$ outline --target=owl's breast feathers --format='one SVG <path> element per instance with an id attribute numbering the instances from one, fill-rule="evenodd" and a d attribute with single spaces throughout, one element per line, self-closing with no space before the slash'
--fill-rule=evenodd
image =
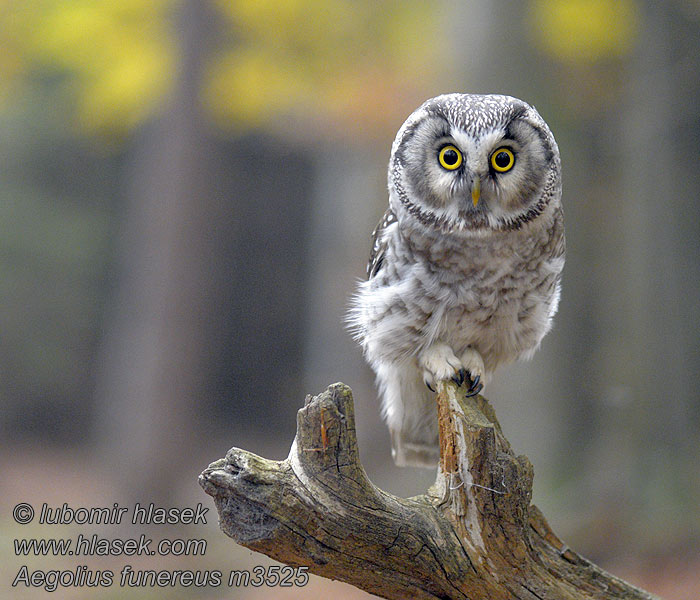
<path id="1" fill-rule="evenodd" d="M 373 338 L 374 331 L 393 336 L 388 346 L 399 355 L 407 356 L 440 339 L 458 349 L 473 346 L 483 355 L 487 370 L 532 354 L 549 329 L 558 304 L 560 275 L 563 267 L 565 246 L 561 205 L 520 229 L 494 232 L 486 236 L 451 235 L 413 225 L 412 220 L 399 222 L 390 208 L 375 230 L 368 269 L 367 291 L 374 290 L 371 295 L 383 308 L 374 304 L 372 323 L 365 331 Z"/>

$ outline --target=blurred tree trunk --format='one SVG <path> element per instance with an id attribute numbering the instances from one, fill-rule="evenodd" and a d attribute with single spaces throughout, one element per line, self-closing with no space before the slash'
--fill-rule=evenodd
<path id="1" fill-rule="evenodd" d="M 207 311 L 207 231 L 212 219 L 208 185 L 212 149 L 203 132 L 197 97 L 209 23 L 203 3 L 182 1 L 175 15 L 176 39 L 181 40 L 179 63 L 180 71 L 170 106 L 158 121 L 139 134 L 133 156 L 125 217 L 120 243 L 115 298 L 104 346 L 98 392 L 99 441 L 107 461 L 115 466 L 129 494 L 154 501 L 171 501 L 175 475 L 183 471 L 171 467 L 173 456 L 186 456 L 191 443 L 194 407 L 202 397 L 203 322 Z"/>
<path id="2" fill-rule="evenodd" d="M 648 508 L 658 509 L 661 502 L 697 511 L 697 494 L 700 478 L 688 482 L 683 474 L 698 471 L 690 466 L 697 458 L 697 448 L 693 443 L 693 430 L 699 423 L 693 420 L 699 378 L 694 365 L 698 355 L 700 301 L 697 288 L 700 247 L 697 241 L 700 212 L 696 194 L 699 176 L 697 170 L 698 134 L 700 126 L 697 119 L 698 65 L 697 41 L 700 31 L 698 20 L 690 20 L 681 7 L 645 1 L 642 5 L 638 50 L 631 62 L 624 95 L 626 104 L 620 129 L 614 135 L 623 173 L 621 231 L 614 234 L 619 247 L 618 260 L 619 293 L 608 306 L 621 334 L 620 355 L 608 375 L 625 381 L 635 436 L 629 452 L 634 456 L 633 484 Z"/>

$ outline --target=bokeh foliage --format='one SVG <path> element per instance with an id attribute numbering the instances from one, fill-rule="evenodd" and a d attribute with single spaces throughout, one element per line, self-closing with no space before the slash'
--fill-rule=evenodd
<path id="1" fill-rule="evenodd" d="M 393 124 L 445 77 L 459 72 L 461 57 L 451 51 L 451 40 L 440 32 L 449 28 L 442 2 L 349 0 L 212 0 L 206 5 L 212 13 L 216 40 L 207 62 L 200 91 L 202 104 L 216 127 L 236 131 L 279 124 L 288 115 L 304 123 L 347 125 L 359 124 L 364 131 Z M 177 18 L 178 0 L 4 0 L 0 5 L 1 30 L 0 76 L 5 83 L 0 98 L 6 104 L 21 98 L 23 88 L 32 78 L 49 74 L 62 79 L 61 91 L 73 107 L 70 117 L 82 132 L 115 135 L 129 133 L 163 105 L 177 80 L 180 63 Z M 534 44 L 557 61 L 584 64 L 628 54 L 636 39 L 638 6 L 634 0 L 534 0 L 529 3 L 529 30 Z"/>
<path id="2" fill-rule="evenodd" d="M 268 125 L 291 113 L 308 120 L 364 121 L 370 128 L 396 116 L 397 99 L 407 95 L 410 103 L 434 81 L 436 73 L 429 67 L 445 49 L 436 30 L 438 23 L 433 4 L 415 1 L 290 0 L 286 2 L 244 0 L 222 1 L 208 3 L 216 40 L 201 83 L 202 104 L 217 126 L 239 130 Z M 33 77 L 50 72 L 63 79 L 62 91 L 74 104 L 73 119 L 83 132 L 124 135 L 140 124 L 166 102 L 179 74 L 177 1 L 44 0 L 6 1 L 2 8 L 4 25 L 0 37 L 4 52 L 0 64 L 0 75 L 9 84 L 3 96 L 6 103 L 19 96 L 23 86 Z"/>
<path id="3" fill-rule="evenodd" d="M 619 58 L 629 55 L 636 42 L 639 24 L 639 6 L 635 0 L 532 0 L 530 7 L 530 34 L 534 44 L 549 54 L 562 62 L 576 64 L 588 64 L 602 60 Z"/>
<path id="4" fill-rule="evenodd" d="M 134 127 L 150 114 L 171 88 L 175 69 L 175 41 L 167 16 L 172 6 L 172 0 L 126 0 L 118 2 L 107 0 L 30 0 L 24 1 L 5 1 L 1 41 L 7 52 L 2 77 L 8 80 L 13 94 L 21 94 L 21 87 L 33 78 L 51 75 L 62 79 L 62 85 L 57 92 L 66 96 L 74 105 L 72 117 L 81 130 L 122 133 Z"/>

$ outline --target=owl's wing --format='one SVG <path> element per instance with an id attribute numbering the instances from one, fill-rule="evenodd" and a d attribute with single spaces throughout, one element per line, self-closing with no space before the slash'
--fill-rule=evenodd
<path id="1" fill-rule="evenodd" d="M 384 238 L 383 234 L 387 227 L 396 221 L 396 217 L 391 208 L 388 208 L 384 215 L 372 233 L 372 246 L 367 267 L 367 277 L 370 279 L 375 276 L 382 266 L 387 246 L 386 240 Z"/>

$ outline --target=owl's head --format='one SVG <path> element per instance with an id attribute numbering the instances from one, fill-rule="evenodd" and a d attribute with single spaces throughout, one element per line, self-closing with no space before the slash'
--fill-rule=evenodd
<path id="1" fill-rule="evenodd" d="M 429 99 L 409 117 L 399 131 L 394 142 L 389 167 L 390 200 L 397 215 L 410 214 L 425 225 L 452 232 L 467 232 L 517 229 L 543 212 L 552 201 L 559 202 L 561 191 L 559 151 L 551 131 L 534 108 L 517 98 L 498 95 L 448 94 Z"/>

